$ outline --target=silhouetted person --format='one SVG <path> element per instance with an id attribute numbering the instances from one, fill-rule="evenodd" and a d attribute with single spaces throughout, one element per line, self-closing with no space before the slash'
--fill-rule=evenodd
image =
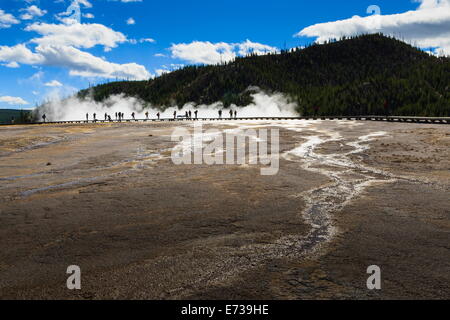
<path id="1" fill-rule="evenodd" d="M 235 109 L 234 114 L 234 118 L 237 119 L 237 112 Z"/>
<path id="2" fill-rule="evenodd" d="M 234 118 L 233 117 L 233 112 L 230 108 L 229 115 L 230 113 L 230 119 Z"/>
<path id="3" fill-rule="evenodd" d="M 95 123 L 96 119 L 96 113 L 94 113 L 93 116 L 93 120 Z"/>
<path id="4" fill-rule="evenodd" d="M 148 110 L 145 114 L 147 120 L 149 118 L 149 114 Z"/>
<path id="5" fill-rule="evenodd" d="M 198 110 L 196 110 L 194 111 L 195 117 L 195 119 L 198 119 Z"/>
<path id="6" fill-rule="evenodd" d="M 46 121 L 46 116 L 47 115 L 43 114 L 42 117 L 44 124 Z"/>
<path id="7" fill-rule="evenodd" d="M 389 101 L 387 100 L 385 100 L 384 107 L 385 112 L 387 119 L 389 116 L 389 106 L 390 108 Z"/>
<path id="8" fill-rule="evenodd" d="M 174 115 L 174 119 L 176 119 L 177 111 L 176 113 L 176 109 L 173 114 Z"/>
<path id="9" fill-rule="evenodd" d="M 135 113 L 134 112 L 130 115 L 132 115 L 133 120 L 135 120 Z"/>
<path id="10" fill-rule="evenodd" d="M 89 119 L 89 115 L 90 114 L 86 113 L 86 120 L 88 123 Z"/>
<path id="11" fill-rule="evenodd" d="M 190 109 L 189 112 L 189 119 L 192 119 L 192 113 Z"/>
<path id="12" fill-rule="evenodd" d="M 220 110 L 218 111 L 219 117 L 220 120 L 222 117 L 222 110 Z"/>
<path id="13" fill-rule="evenodd" d="M 118 113 L 116 111 L 115 116 L 115 120 L 118 120 Z"/>
<path id="14" fill-rule="evenodd" d="M 108 121 L 111 122 L 112 120 L 110 115 L 108 115 Z"/>
<path id="15" fill-rule="evenodd" d="M 158 111 L 157 116 L 158 120 L 160 120 L 160 113 Z"/>
<path id="16" fill-rule="evenodd" d="M 104 118 L 105 122 L 108 118 L 108 114 L 106 113 L 105 113 Z"/>
<path id="17" fill-rule="evenodd" d="M 121 113 L 121 117 L 123 121 L 125 118 L 124 119 L 125 114 L 123 113 Z"/>

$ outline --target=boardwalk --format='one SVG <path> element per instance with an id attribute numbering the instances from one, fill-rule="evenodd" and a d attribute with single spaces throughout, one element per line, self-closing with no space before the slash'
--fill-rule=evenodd
<path id="1" fill-rule="evenodd" d="M 278 117 L 249 117 L 227 118 L 218 118 L 210 117 L 194 119 L 182 118 L 172 119 L 174 118 L 152 119 L 125 119 L 120 121 L 118 120 L 91 120 L 53 121 L 29 123 L 30 125 L 47 124 L 71 124 L 94 123 L 104 123 L 113 122 L 117 123 L 122 122 L 126 123 L 131 122 L 154 122 L 177 121 L 241 121 L 250 120 L 259 121 L 257 120 L 266 121 L 297 120 L 336 120 L 359 121 L 373 121 L 396 122 L 414 123 L 433 124 L 450 124 L 450 117 L 422 117 L 400 116 L 312 116 L 290 117 Z M 13 124 L 2 124 L 1 125 L 11 125 Z"/>

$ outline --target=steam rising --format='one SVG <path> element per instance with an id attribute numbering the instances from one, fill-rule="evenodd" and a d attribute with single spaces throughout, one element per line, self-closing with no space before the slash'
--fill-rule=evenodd
<path id="1" fill-rule="evenodd" d="M 76 97 L 72 97 L 67 99 L 53 99 L 37 109 L 39 119 L 45 113 L 48 121 L 64 121 L 85 120 L 88 112 L 91 121 L 95 112 L 97 120 L 103 120 L 105 113 L 109 115 L 115 120 L 115 112 L 121 112 L 125 114 L 125 118 L 131 118 L 131 115 L 134 111 L 136 119 L 141 119 L 145 118 L 145 112 L 149 112 L 149 118 L 156 118 L 156 114 L 160 112 L 162 118 L 173 118 L 173 113 L 176 109 L 178 115 L 185 115 L 186 111 L 193 111 L 198 110 L 198 117 L 218 117 L 218 110 L 223 109 L 223 118 L 229 117 L 229 109 L 224 109 L 223 105 L 220 101 L 210 105 L 196 105 L 193 103 L 187 103 L 180 109 L 177 107 L 170 107 L 162 111 L 158 108 L 133 97 L 127 97 L 123 95 L 114 95 L 102 102 L 97 102 L 90 98 L 81 100 Z M 230 109 L 237 110 L 237 117 L 294 117 L 299 115 L 296 111 L 297 104 L 281 93 L 276 93 L 270 95 L 258 90 L 254 93 L 252 93 L 253 103 L 245 107 L 231 105 Z"/>

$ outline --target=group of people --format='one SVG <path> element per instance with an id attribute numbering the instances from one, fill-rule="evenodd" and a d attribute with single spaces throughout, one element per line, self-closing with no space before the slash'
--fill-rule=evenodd
<path id="1" fill-rule="evenodd" d="M 116 112 L 115 115 L 115 120 L 118 121 L 126 120 L 125 118 L 125 114 L 121 112 Z M 110 115 L 106 113 L 104 115 L 104 120 L 107 121 L 113 121 L 111 115 Z M 96 112 L 95 114 L 94 112 L 92 115 L 92 121 L 98 121 Z M 134 120 L 136 120 L 136 113 L 134 112 L 131 113 L 131 118 Z M 147 112 L 145 113 L 146 119 L 149 119 L 149 112 Z M 86 113 L 86 121 L 89 121 L 89 113 Z M 156 115 L 159 121 L 160 117 L 160 115 L 159 111 Z"/>
<path id="2" fill-rule="evenodd" d="M 230 109 L 229 113 L 230 117 L 230 119 L 237 119 L 237 112 L 235 109 L 234 111 Z M 188 119 L 193 119 L 192 116 L 192 111 L 190 110 L 186 111 L 185 112 L 185 118 Z M 219 109 L 218 112 L 219 119 L 222 119 L 223 110 Z M 195 119 L 198 119 L 198 110 L 196 110 L 195 109 L 194 114 Z M 177 117 L 177 112 L 176 109 L 173 113 L 173 116 L 175 120 Z M 159 116 L 158 114 L 158 118 L 159 120 Z"/>
<path id="3" fill-rule="evenodd" d="M 185 118 L 188 119 L 193 119 L 191 114 L 194 114 L 194 119 L 198 119 L 198 109 L 193 112 L 190 110 L 185 112 Z M 125 120 L 125 114 L 121 112 L 116 112 L 115 115 L 115 119 L 116 121 L 120 121 Z M 237 112 L 235 109 L 234 111 L 230 109 L 229 113 L 230 117 L 230 119 L 237 119 Z M 112 116 L 105 112 L 104 116 L 104 120 L 107 121 L 112 121 Z M 92 121 L 98 121 L 96 113 L 92 113 Z M 220 110 L 218 111 L 219 119 L 222 119 L 223 111 L 224 110 Z M 136 120 L 136 116 L 135 112 L 131 112 L 131 116 L 133 120 Z M 174 119 L 178 118 L 177 117 L 177 113 L 176 109 L 173 113 Z M 46 122 L 46 118 L 47 118 L 45 114 L 42 115 L 43 122 Z M 88 122 L 90 118 L 89 117 L 89 113 L 86 113 L 86 121 Z M 146 119 L 149 119 L 149 113 L 148 110 L 145 114 Z M 160 120 L 160 113 L 159 111 L 156 115 L 158 120 Z"/>
<path id="4" fill-rule="evenodd" d="M 235 109 L 234 111 L 231 109 L 230 108 L 229 115 L 230 115 L 230 119 L 233 119 L 233 115 L 235 120 L 237 117 L 237 112 Z M 222 116 L 222 110 L 219 110 L 219 117 L 221 120 Z"/>
<path id="5" fill-rule="evenodd" d="M 189 111 L 185 111 L 185 118 L 188 119 L 193 119 L 192 116 L 192 112 L 190 109 Z M 193 111 L 195 119 L 198 119 L 198 110 Z M 178 118 L 177 117 L 177 113 L 176 109 L 173 113 L 174 119 Z"/>

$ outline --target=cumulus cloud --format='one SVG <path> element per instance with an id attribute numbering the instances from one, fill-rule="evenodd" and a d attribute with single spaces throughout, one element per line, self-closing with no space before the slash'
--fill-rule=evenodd
<path id="1" fill-rule="evenodd" d="M 128 24 L 126 25 L 134 25 L 136 23 L 134 19 L 135 18 L 129 17 L 131 18 L 127 19 L 126 23 Z"/>
<path id="2" fill-rule="evenodd" d="M 22 12 L 25 12 L 19 17 L 23 20 L 31 20 L 35 18 L 36 17 L 40 17 L 44 16 L 47 12 L 46 10 L 43 10 L 36 6 L 36 5 L 32 5 L 24 9 L 21 9 Z"/>
<path id="3" fill-rule="evenodd" d="M 135 63 L 121 64 L 112 63 L 91 54 L 70 46 L 50 45 L 38 45 L 34 53 L 23 44 L 20 44 L 12 47 L 4 46 L 0 46 L 0 61 L 12 62 L 12 61 L 24 64 L 33 65 L 44 65 L 68 68 L 71 75 L 87 77 L 118 78 L 127 78 L 133 80 L 141 80 L 150 78 L 151 74 L 147 71 L 145 67 Z"/>
<path id="4" fill-rule="evenodd" d="M 7 13 L 4 11 L 0 9 L 0 29 L 3 28 L 9 28 L 14 24 L 18 24 L 21 22 L 15 18 L 12 14 Z"/>
<path id="5" fill-rule="evenodd" d="M 295 36 L 316 37 L 318 42 L 323 42 L 330 39 L 360 34 L 380 32 L 389 35 L 397 37 L 423 48 L 436 48 L 437 51 L 442 51 L 446 54 L 450 54 L 450 0 L 418 0 L 420 6 L 415 10 L 397 14 L 389 15 L 376 15 L 365 17 L 355 16 L 349 19 L 317 24 L 308 27 L 298 32 Z"/>
<path id="6" fill-rule="evenodd" d="M 32 39 L 31 42 L 41 45 L 50 45 L 73 46 L 79 48 L 91 48 L 97 45 L 101 45 L 107 48 L 115 48 L 118 44 L 126 42 L 127 40 L 126 36 L 119 32 L 113 30 L 101 24 L 57 24 L 35 23 L 26 27 L 25 30 L 35 32 L 41 35 L 42 37 Z"/>
<path id="7" fill-rule="evenodd" d="M 117 78 L 135 80 L 142 80 L 152 77 L 145 67 L 135 63 L 117 64 L 80 50 L 92 48 L 98 45 L 104 46 L 105 51 L 109 51 L 121 43 L 129 41 L 125 35 L 100 24 L 82 24 L 78 23 L 64 24 L 35 23 L 26 27 L 25 31 L 38 33 L 40 37 L 33 38 L 29 42 L 35 49 L 31 49 L 25 44 L 20 44 L 13 46 L 0 46 L 0 62 L 5 62 L 4 66 L 15 67 L 19 64 L 34 65 L 42 65 L 68 68 L 71 75 L 86 77 Z M 142 42 L 151 42 L 152 39 L 142 39 Z"/>
<path id="8" fill-rule="evenodd" d="M 23 99 L 19 97 L 4 96 L 0 96 L 0 103 L 2 102 L 11 105 L 25 105 L 29 104 L 28 102 Z"/>
<path id="9" fill-rule="evenodd" d="M 187 43 L 173 44 L 169 49 L 171 52 L 172 58 L 176 58 L 197 64 L 217 64 L 223 62 L 228 62 L 233 60 L 239 55 L 245 55 L 250 53 L 263 54 L 270 52 L 275 52 L 279 49 L 266 45 L 252 42 L 248 40 L 241 43 L 228 43 L 222 42 L 216 43 L 196 41 L 186 44 Z"/>
<path id="10" fill-rule="evenodd" d="M 45 59 L 40 55 L 33 52 L 29 49 L 23 44 L 19 44 L 11 47 L 7 46 L 0 46 L 0 61 L 10 62 L 14 62 L 31 65 L 39 64 L 43 64 Z"/>

